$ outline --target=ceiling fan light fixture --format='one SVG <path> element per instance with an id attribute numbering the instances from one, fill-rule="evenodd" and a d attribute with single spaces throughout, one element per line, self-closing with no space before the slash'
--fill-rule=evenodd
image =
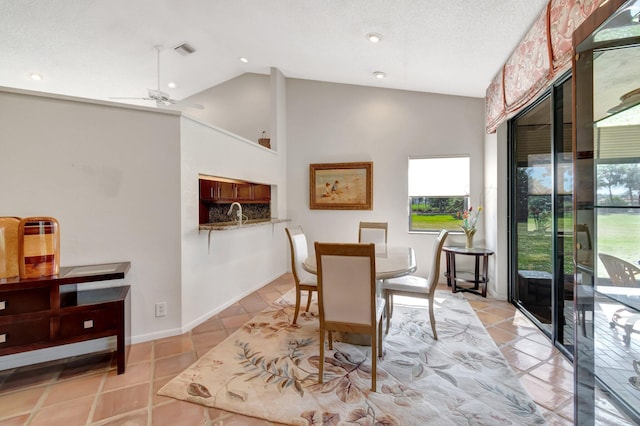
<path id="1" fill-rule="evenodd" d="M 370 42 L 375 44 L 376 43 L 380 42 L 382 39 L 382 35 L 378 33 L 372 32 L 367 34 L 366 33 L 366 37 Z"/>
<path id="2" fill-rule="evenodd" d="M 194 47 L 189 44 L 185 42 L 175 47 L 174 48 L 175 51 L 180 54 L 184 56 L 188 56 L 196 51 Z"/>

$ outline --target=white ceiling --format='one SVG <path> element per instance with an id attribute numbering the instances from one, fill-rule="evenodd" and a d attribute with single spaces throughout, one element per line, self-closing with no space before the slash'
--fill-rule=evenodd
<path id="1" fill-rule="evenodd" d="M 280 69 L 286 77 L 476 97 L 484 97 L 487 86 L 546 4 L 547 0 L 189 0 L 0 0 L 0 86 L 5 86 L 99 99 L 120 96 L 146 96 L 146 88 L 156 88 L 156 61 L 154 45 L 164 46 L 161 56 L 161 89 L 180 100 L 246 72 L 267 74 L 271 66 Z M 189 56 L 180 56 L 172 48 L 186 40 L 198 51 Z M 364 36 L 370 32 L 379 32 L 384 38 L 379 44 L 372 44 Z M 28 79 L 29 72 L 40 72 L 45 78 L 38 82 Z M 387 73 L 387 78 L 378 81 L 371 73 L 378 70 Z M 178 88 L 168 90 L 166 83 L 174 81 Z M 239 61 L 240 56 L 249 58 L 246 64 Z"/>

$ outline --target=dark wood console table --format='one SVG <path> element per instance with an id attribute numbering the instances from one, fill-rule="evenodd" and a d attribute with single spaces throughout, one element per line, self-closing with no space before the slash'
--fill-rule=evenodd
<path id="1" fill-rule="evenodd" d="M 60 274 L 32 279 L 9 278 L 0 280 L 0 356 L 112 336 L 116 336 L 117 373 L 122 374 L 125 370 L 130 334 L 130 285 L 97 289 L 81 290 L 77 284 L 110 280 L 123 279 L 130 268 L 130 262 L 113 263 L 60 268 Z"/>
<path id="2" fill-rule="evenodd" d="M 466 291 L 481 295 L 482 297 L 486 297 L 487 285 L 489 281 L 488 272 L 488 257 L 495 252 L 484 248 L 470 248 L 450 246 L 446 246 L 442 249 L 446 255 L 446 276 L 448 286 L 451 286 L 453 293 L 460 291 Z M 457 271 L 455 257 L 457 255 L 475 256 L 475 267 L 473 272 L 461 271 Z M 474 287 L 469 287 L 459 286 L 458 283 L 471 283 Z M 480 270 L 480 261 L 481 257 L 483 261 L 482 268 Z M 482 286 L 481 292 L 478 291 L 481 284 Z"/>

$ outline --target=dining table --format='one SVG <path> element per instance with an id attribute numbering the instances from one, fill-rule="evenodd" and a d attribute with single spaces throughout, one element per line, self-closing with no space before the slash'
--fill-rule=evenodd
<path id="1" fill-rule="evenodd" d="M 376 273 L 376 279 L 379 283 L 383 280 L 408 275 L 416 271 L 417 267 L 414 250 L 410 247 L 402 246 L 385 246 L 379 249 L 376 245 L 375 257 Z M 307 272 L 317 275 L 317 266 L 315 253 L 313 253 L 304 260 L 303 267 Z"/>

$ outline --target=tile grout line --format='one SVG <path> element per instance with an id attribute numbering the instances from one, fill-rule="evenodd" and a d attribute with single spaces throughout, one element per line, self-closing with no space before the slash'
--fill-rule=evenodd
<path id="1" fill-rule="evenodd" d="M 25 426 L 29 425 L 33 420 L 37 414 L 44 404 L 50 392 L 52 386 L 54 386 L 57 382 L 59 377 L 62 372 L 62 369 L 52 376 L 49 381 L 45 386 L 45 388 L 42 394 L 34 406 L 30 409 L 30 414 L 25 423 Z"/>
<path id="2" fill-rule="evenodd" d="M 151 364 L 151 374 L 148 404 L 147 405 L 147 426 L 152 426 L 153 408 L 154 406 L 153 401 L 155 393 L 156 369 L 156 358 L 155 354 L 156 350 L 156 344 L 154 339 L 151 344 L 150 358 Z"/>
<path id="3" fill-rule="evenodd" d="M 98 403 L 100 400 L 101 395 L 102 397 L 102 392 L 106 383 L 106 379 L 108 374 L 108 370 L 102 373 L 102 377 L 95 394 L 93 403 L 87 417 L 86 424 L 88 425 L 93 423 L 93 417 L 97 408 Z"/>

